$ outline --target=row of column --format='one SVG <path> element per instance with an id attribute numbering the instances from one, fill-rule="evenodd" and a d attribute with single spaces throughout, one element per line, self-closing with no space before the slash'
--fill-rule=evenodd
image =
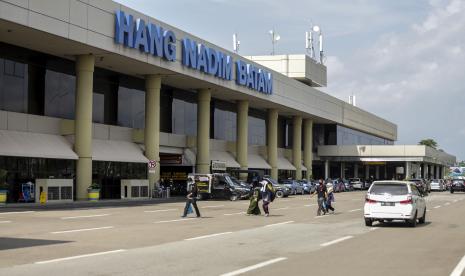
<path id="1" fill-rule="evenodd" d="M 75 139 L 74 149 L 78 156 L 76 168 L 76 194 L 78 199 L 87 199 L 87 188 L 92 182 L 92 116 L 93 76 L 95 60 L 93 55 L 82 55 L 76 57 L 76 94 Z M 157 75 L 147 75 L 146 80 L 145 121 L 144 138 L 145 154 L 148 159 L 159 162 L 160 122 L 160 103 L 161 77 Z M 209 145 L 210 135 L 210 111 L 211 89 L 199 89 L 198 93 L 197 124 L 197 155 L 196 172 L 201 173 L 210 173 L 210 149 Z M 296 179 L 302 179 L 302 123 L 305 137 L 304 146 L 303 162 L 307 170 L 307 180 L 312 176 L 312 132 L 313 122 L 310 118 L 303 120 L 301 116 L 294 116 L 293 121 L 293 164 L 296 168 Z M 245 100 L 237 101 L 237 138 L 236 143 L 237 161 L 243 169 L 248 169 L 248 115 L 249 103 Z M 278 174 L 278 109 L 269 109 L 267 124 L 267 148 L 268 162 L 271 167 L 271 176 L 277 180 Z M 156 165 L 155 173 L 149 173 L 148 177 L 151 190 L 160 177 L 160 166 Z"/>

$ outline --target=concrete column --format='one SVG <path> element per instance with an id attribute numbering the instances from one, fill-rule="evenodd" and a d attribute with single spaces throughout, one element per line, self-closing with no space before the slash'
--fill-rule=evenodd
<path id="1" fill-rule="evenodd" d="M 425 179 L 429 178 L 429 165 L 425 164 L 424 166 L 425 168 L 425 172 L 424 177 Z"/>
<path id="2" fill-rule="evenodd" d="M 411 165 L 409 161 L 406 161 L 405 164 L 405 177 L 406 179 L 410 179 L 411 177 Z"/>
<path id="3" fill-rule="evenodd" d="M 277 143 L 278 113 L 278 109 L 269 109 L 268 111 L 267 140 L 267 144 L 268 162 L 271 167 L 271 177 L 277 180 L 278 176 L 277 157 L 278 153 L 277 152 Z"/>
<path id="4" fill-rule="evenodd" d="M 304 139 L 305 137 L 304 144 L 304 164 L 307 169 L 306 179 L 309 180 L 313 177 L 312 167 L 313 153 L 312 149 L 313 145 L 313 120 L 309 119 L 305 119 L 304 122 Z"/>
<path id="5" fill-rule="evenodd" d="M 384 179 L 387 180 L 388 180 L 387 167 L 387 162 L 386 165 L 384 167 Z"/>
<path id="6" fill-rule="evenodd" d="M 440 179 L 440 167 L 439 166 L 435 166 L 436 170 L 435 177 L 436 179 Z"/>
<path id="7" fill-rule="evenodd" d="M 293 164 L 296 168 L 296 179 L 301 181 L 302 177 L 302 138 L 301 140 L 302 134 L 302 117 L 300 116 L 294 116 L 293 119 L 293 148 L 292 153 L 293 159 Z"/>
<path id="8" fill-rule="evenodd" d="M 369 175 L 370 171 L 370 167 L 369 165 L 365 165 L 365 180 L 368 180 L 370 177 L 370 173 Z"/>
<path id="9" fill-rule="evenodd" d="M 237 161 L 240 165 L 242 169 L 248 169 L 248 114 L 249 102 L 246 100 L 242 100 L 237 102 L 237 130 L 236 151 Z"/>
<path id="10" fill-rule="evenodd" d="M 375 170 L 375 176 L 376 180 L 379 180 L 380 178 L 380 166 L 378 165 L 376 165 Z"/>
<path id="11" fill-rule="evenodd" d="M 76 165 L 76 198 L 79 200 L 87 199 L 87 189 L 92 183 L 92 115 L 93 93 L 93 75 L 95 59 L 93 55 L 82 55 L 76 57 L 76 62 L 75 66 L 76 72 L 76 91 L 75 114 L 75 142 L 74 149 L 78 156 L 78 159 Z"/>
<path id="12" fill-rule="evenodd" d="M 149 185 L 149 190 L 153 190 L 156 184 L 160 179 L 160 159 L 159 155 L 160 133 L 160 99 L 161 77 L 156 75 L 147 75 L 145 82 L 146 87 L 145 102 L 145 127 L 144 132 L 145 156 L 150 160 L 155 160 L 157 163 L 154 173 L 148 173 Z"/>
<path id="13" fill-rule="evenodd" d="M 327 160 L 325 162 L 325 179 L 328 179 L 330 176 L 330 162 L 331 161 Z"/>
<path id="14" fill-rule="evenodd" d="M 359 165 L 358 164 L 354 164 L 354 178 L 358 178 L 359 176 L 358 177 Z"/>
<path id="15" fill-rule="evenodd" d="M 211 91 L 208 89 L 200 89 L 198 92 L 197 121 L 197 142 L 196 173 L 210 173 L 210 151 L 209 147 L 210 131 L 210 111 Z"/>

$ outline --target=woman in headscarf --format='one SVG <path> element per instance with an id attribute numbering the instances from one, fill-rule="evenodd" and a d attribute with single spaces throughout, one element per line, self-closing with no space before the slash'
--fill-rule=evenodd
<path id="1" fill-rule="evenodd" d="M 259 203 L 260 197 L 261 191 L 260 193 L 260 188 L 258 180 L 254 180 L 253 184 L 251 188 L 251 192 L 250 203 L 247 211 L 247 215 L 260 215 L 261 213 L 258 203 Z"/>

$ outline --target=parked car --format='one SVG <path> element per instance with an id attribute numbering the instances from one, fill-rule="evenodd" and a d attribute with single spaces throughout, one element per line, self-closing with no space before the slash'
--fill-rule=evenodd
<path id="1" fill-rule="evenodd" d="M 298 181 L 290 179 L 286 179 L 288 180 L 282 180 L 280 184 L 282 184 L 287 187 L 290 188 L 291 192 L 291 194 L 295 195 L 298 194 L 304 194 L 303 187 Z"/>
<path id="2" fill-rule="evenodd" d="M 279 198 L 288 197 L 291 193 L 291 189 L 287 187 L 284 185 L 278 183 L 277 181 L 270 177 L 264 177 L 263 180 L 267 181 L 267 182 L 272 184 L 273 188 L 274 188 L 276 193 L 276 197 Z"/>
<path id="3" fill-rule="evenodd" d="M 315 183 L 311 182 L 311 181 L 309 182 L 305 180 L 301 180 L 300 182 L 302 183 L 304 189 L 304 193 L 305 193 L 309 194 L 314 192 L 316 188 L 316 187 Z"/>
<path id="4" fill-rule="evenodd" d="M 430 186 L 431 184 L 431 190 L 434 191 L 445 191 L 445 185 L 444 180 L 440 179 L 434 179 L 433 181 L 432 179 Z"/>
<path id="5" fill-rule="evenodd" d="M 238 199 L 245 198 L 249 195 L 249 189 L 238 184 L 232 181 L 229 174 L 220 173 L 216 173 L 212 174 L 188 174 L 187 186 L 186 188 L 188 192 L 194 182 L 197 184 L 198 190 L 198 199 L 202 200 L 212 198 L 224 199 L 228 199 L 233 201 Z"/>
<path id="6" fill-rule="evenodd" d="M 461 179 L 453 179 L 450 188 L 450 193 L 455 193 L 453 192 L 460 191 L 465 192 L 465 180 Z"/>
<path id="7" fill-rule="evenodd" d="M 332 185 L 333 183 L 333 188 L 334 192 L 341 192 L 345 191 L 345 187 L 342 181 L 340 180 L 333 180 Z"/>
<path id="8" fill-rule="evenodd" d="M 353 189 L 357 189 L 362 190 L 364 186 L 364 185 L 363 181 L 359 178 L 350 178 L 349 181 L 353 188 Z"/>
<path id="9" fill-rule="evenodd" d="M 352 184 L 349 180 L 345 180 L 345 178 L 343 181 L 345 188 L 346 191 L 353 191 L 354 189 Z"/>
<path id="10" fill-rule="evenodd" d="M 422 179 L 411 179 L 410 182 L 414 182 L 416 185 L 421 194 L 426 195 L 428 194 L 428 188 L 426 182 Z"/>
<path id="11" fill-rule="evenodd" d="M 394 220 L 401 220 L 406 222 L 412 227 L 416 227 L 417 219 L 420 224 L 425 223 L 426 219 L 426 203 L 424 198 L 418 189 L 416 183 L 407 181 L 374 181 L 367 193 L 364 208 L 364 217 L 366 226 L 372 226 L 373 221 L 386 222 L 390 222 Z"/>

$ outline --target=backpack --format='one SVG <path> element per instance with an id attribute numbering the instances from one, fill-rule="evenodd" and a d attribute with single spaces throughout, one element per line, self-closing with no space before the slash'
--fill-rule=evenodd
<path id="1" fill-rule="evenodd" d="M 270 190 L 269 188 L 270 195 L 270 199 L 272 203 L 276 197 L 276 194 L 273 188 L 272 188 Z"/>

